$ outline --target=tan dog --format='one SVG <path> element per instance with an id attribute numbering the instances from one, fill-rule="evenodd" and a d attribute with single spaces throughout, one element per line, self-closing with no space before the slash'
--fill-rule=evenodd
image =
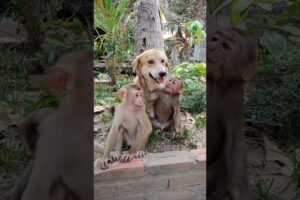
<path id="1" fill-rule="evenodd" d="M 166 76 L 168 72 L 169 62 L 168 64 L 168 59 L 165 54 L 165 53 L 159 50 L 155 49 L 150 49 L 137 56 L 135 59 L 132 63 L 133 69 L 133 71 L 139 75 L 141 75 L 144 77 L 146 89 L 150 92 L 152 92 L 157 89 L 161 89 L 162 86 L 163 88 L 163 83 Z M 137 76 L 134 81 L 135 85 L 141 86 L 139 77 Z"/>
<path id="2" fill-rule="evenodd" d="M 137 76 L 134 81 L 134 83 L 142 88 L 145 96 L 148 114 L 155 128 L 159 128 L 160 130 L 175 131 L 181 131 L 179 99 L 183 84 L 182 81 L 172 75 L 168 74 L 168 69 L 169 65 L 168 60 L 164 52 L 156 49 L 150 49 L 137 56 L 136 58 L 132 63 L 133 69 Z"/>

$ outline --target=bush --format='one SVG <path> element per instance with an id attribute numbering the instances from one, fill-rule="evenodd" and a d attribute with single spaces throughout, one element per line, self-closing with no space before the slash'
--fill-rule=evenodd
<path id="1" fill-rule="evenodd" d="M 205 108 L 206 104 L 206 85 L 205 83 L 206 67 L 204 63 L 191 63 L 185 62 L 173 68 L 173 72 L 175 72 L 175 75 L 183 79 L 184 81 L 184 90 L 181 101 L 181 107 L 193 113 L 200 113 Z"/>
<path id="2" fill-rule="evenodd" d="M 284 139 L 286 143 L 299 143 L 300 139 L 300 125 L 299 127 L 300 113 L 299 103 L 300 101 L 300 75 L 299 68 L 300 62 L 299 53 L 290 50 L 281 60 L 276 59 L 271 56 L 268 56 L 263 59 L 259 65 L 258 71 L 255 78 L 250 82 L 249 87 L 250 94 L 246 103 L 246 108 L 245 113 L 247 118 L 250 118 L 254 126 L 260 129 L 264 129 L 273 136 L 280 139 Z"/>

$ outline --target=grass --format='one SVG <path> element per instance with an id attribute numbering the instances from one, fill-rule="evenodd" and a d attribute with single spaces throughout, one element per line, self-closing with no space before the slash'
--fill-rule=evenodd
<path id="1" fill-rule="evenodd" d="M 12 172 L 16 170 L 21 166 L 19 165 L 23 165 L 28 162 L 29 158 L 26 153 L 24 147 L 22 146 L 18 128 L 15 126 L 11 126 L 6 129 L 0 132 L 0 136 L 4 138 L 1 140 L 2 146 L 0 150 L 0 165 L 3 170 L 7 172 L 11 171 Z"/>
<path id="2" fill-rule="evenodd" d="M 205 128 L 206 126 L 206 117 L 205 116 L 197 115 L 196 114 L 195 120 L 195 124 L 196 128 Z"/>

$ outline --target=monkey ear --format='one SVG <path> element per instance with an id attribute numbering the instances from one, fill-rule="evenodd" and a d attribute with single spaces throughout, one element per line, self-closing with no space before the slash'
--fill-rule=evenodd
<path id="1" fill-rule="evenodd" d="M 48 86 L 51 93 L 59 97 L 60 97 L 65 94 L 67 87 L 67 83 L 70 77 L 70 75 L 69 71 L 63 68 L 58 66 L 55 66 L 50 69 Z"/>
<path id="2" fill-rule="evenodd" d="M 136 73 L 137 73 L 139 67 L 140 61 L 140 56 L 138 56 L 133 60 L 132 64 L 133 72 Z"/>
<path id="3" fill-rule="evenodd" d="M 124 97 L 125 99 L 126 93 L 126 89 L 122 88 L 118 91 L 117 91 L 116 95 L 118 99 L 119 98 L 121 101 Z"/>
<path id="4" fill-rule="evenodd" d="M 246 81 L 250 80 L 254 75 L 256 70 L 256 65 L 254 61 L 250 62 L 249 62 L 247 66 L 244 69 L 242 76 L 242 78 Z"/>

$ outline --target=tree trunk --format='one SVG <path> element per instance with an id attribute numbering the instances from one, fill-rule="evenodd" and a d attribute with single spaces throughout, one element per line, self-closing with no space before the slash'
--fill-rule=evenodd
<path id="1" fill-rule="evenodd" d="M 135 31 L 135 37 L 136 41 L 135 52 L 136 54 L 140 54 L 146 50 L 153 48 L 158 48 L 156 49 L 164 50 L 164 42 L 162 33 L 161 28 L 161 23 L 159 13 L 159 1 L 157 0 L 138 0 L 135 5 L 135 9 L 137 14 L 136 18 Z"/>

